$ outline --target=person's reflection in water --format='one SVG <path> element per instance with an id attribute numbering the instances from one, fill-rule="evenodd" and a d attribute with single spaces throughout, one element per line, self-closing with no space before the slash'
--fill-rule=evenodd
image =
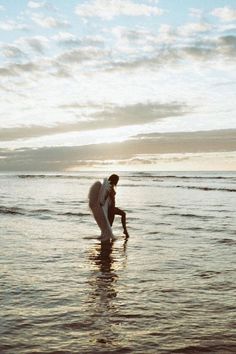
<path id="1" fill-rule="evenodd" d="M 89 257 L 93 264 L 93 271 L 91 275 L 90 282 L 92 289 L 90 296 L 89 302 L 92 307 L 91 308 L 95 332 L 93 335 L 94 344 L 104 346 L 108 349 L 120 347 L 119 342 L 119 333 L 117 333 L 119 325 L 119 320 L 117 320 L 119 307 L 116 300 L 117 294 L 117 288 L 116 283 L 118 279 L 115 269 L 120 267 L 123 262 L 119 259 L 125 251 L 125 247 L 117 256 L 117 250 L 113 250 L 114 245 L 113 242 L 104 242 L 95 246 L 97 247 L 92 250 Z M 113 254 L 115 251 L 115 257 Z"/>

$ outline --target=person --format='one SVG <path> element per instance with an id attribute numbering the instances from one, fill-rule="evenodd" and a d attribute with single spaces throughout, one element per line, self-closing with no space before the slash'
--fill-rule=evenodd
<path id="1" fill-rule="evenodd" d="M 108 179 L 110 186 L 107 197 L 108 197 L 108 219 L 111 226 L 113 225 L 113 220 L 114 222 L 115 215 L 117 215 L 121 216 L 121 221 L 123 228 L 123 232 L 128 239 L 129 236 L 126 224 L 126 215 L 125 211 L 122 210 L 117 207 L 116 208 L 116 203 L 115 199 L 116 193 L 115 188 L 117 185 L 119 180 L 119 176 L 115 174 L 112 174 Z"/>
<path id="2" fill-rule="evenodd" d="M 126 213 L 122 210 L 116 207 L 115 197 L 116 193 L 115 188 L 119 180 L 119 175 L 112 174 L 109 178 L 104 178 L 103 183 L 97 181 L 93 183 L 89 190 L 88 197 L 89 207 L 93 214 L 95 220 L 101 231 L 101 235 L 100 238 L 102 242 L 109 241 L 115 238 L 112 231 L 112 225 L 116 214 L 117 215 L 121 216 L 122 227 L 127 240 L 129 236 L 126 225 Z"/>

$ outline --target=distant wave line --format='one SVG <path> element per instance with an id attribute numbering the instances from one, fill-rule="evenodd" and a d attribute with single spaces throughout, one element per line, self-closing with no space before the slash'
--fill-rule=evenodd
<path id="1" fill-rule="evenodd" d="M 24 210 L 22 208 L 16 207 L 10 207 L 0 206 L 0 214 L 7 214 L 20 215 L 24 215 Z"/>
<path id="2" fill-rule="evenodd" d="M 183 217 L 194 218 L 205 219 L 214 218 L 214 216 L 204 215 L 200 215 L 189 213 L 168 213 L 164 215 L 167 216 L 178 216 Z"/>
<path id="3" fill-rule="evenodd" d="M 64 175 L 59 174 L 59 175 L 40 174 L 30 174 L 28 175 L 17 175 L 18 178 L 54 178 L 71 179 L 80 179 L 84 178 L 89 179 L 94 179 L 94 175 L 93 177 L 86 176 L 82 176 Z"/>
<path id="4" fill-rule="evenodd" d="M 236 180 L 236 176 L 188 176 L 166 175 L 155 175 L 152 173 L 148 174 L 144 174 L 140 173 L 141 174 L 127 176 L 127 178 L 142 178 L 144 179 L 153 178 L 153 181 L 160 181 L 160 179 L 186 179 L 190 180 L 193 179 L 197 179 L 197 180 L 201 179 L 208 180 L 206 179 L 215 180 Z M 92 179 L 96 178 L 93 173 L 91 176 L 85 175 L 78 175 L 52 174 L 18 174 L 20 175 L 15 175 L 19 178 L 52 178 L 73 179 L 80 179 L 84 178 L 88 179 Z"/>
<path id="5" fill-rule="evenodd" d="M 32 216 L 40 214 L 50 214 L 62 216 L 75 216 L 82 217 L 90 215 L 89 213 L 73 212 L 69 211 L 63 212 L 57 212 L 53 210 L 47 209 L 33 209 L 31 210 L 13 206 L 15 207 L 0 206 L 0 214 L 19 215 Z"/>
<path id="6" fill-rule="evenodd" d="M 184 186 L 178 185 L 173 187 L 179 188 L 190 189 L 194 189 L 206 191 L 217 191 L 232 192 L 236 192 L 236 189 L 230 188 L 218 188 L 208 187 L 192 186 Z"/>
<path id="7" fill-rule="evenodd" d="M 169 178 L 180 179 L 209 179 L 214 180 L 223 179 L 232 179 L 236 180 L 236 177 L 234 176 L 186 176 L 168 175 L 161 175 L 157 176 L 152 176 L 158 179 L 163 178 L 167 179 Z"/>

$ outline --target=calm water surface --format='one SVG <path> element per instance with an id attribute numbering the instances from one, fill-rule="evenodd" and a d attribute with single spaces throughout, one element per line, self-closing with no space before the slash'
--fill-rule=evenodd
<path id="1" fill-rule="evenodd" d="M 35 174 L 0 175 L 0 292 L 1 308 L 0 331 L 0 353 L 169 353 L 208 353 L 219 354 L 236 353 L 235 295 L 236 223 L 235 219 L 236 197 L 236 173 L 122 173 L 117 191 L 117 206 L 126 209 L 130 238 L 125 242 L 118 216 L 114 223 L 114 233 L 118 238 L 113 244 L 102 246 L 97 239 L 99 232 L 87 206 L 88 189 L 95 180 L 106 177 L 105 173 L 55 174 L 51 175 Z"/>

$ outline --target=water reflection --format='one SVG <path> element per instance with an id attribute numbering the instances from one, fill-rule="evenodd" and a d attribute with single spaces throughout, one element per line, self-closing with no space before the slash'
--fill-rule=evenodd
<path id="1" fill-rule="evenodd" d="M 126 255 L 126 244 L 121 247 L 123 248 L 117 249 L 114 242 L 110 242 L 98 244 L 90 250 L 89 258 L 92 269 L 89 282 L 91 291 L 90 290 L 89 297 L 90 311 L 93 321 L 95 329 L 93 340 L 98 345 L 113 347 L 118 345 L 119 340 L 118 336 L 119 330 L 119 325 L 120 323 L 118 315 L 119 311 L 119 304 L 117 300 L 118 290 L 118 284 L 119 276 L 117 275 L 117 271 L 124 267 L 124 255 Z"/>
<path id="2" fill-rule="evenodd" d="M 94 298 L 100 302 L 101 301 L 108 309 L 110 306 L 110 300 L 112 297 L 116 297 L 115 283 L 118 277 L 115 271 L 115 262 L 117 262 L 112 253 L 113 249 L 113 243 L 102 243 L 101 245 L 97 245 L 93 251 L 93 253 L 90 257 L 96 267 L 93 266 L 94 270 L 93 275 L 94 277 L 91 283 L 94 289 Z"/>

